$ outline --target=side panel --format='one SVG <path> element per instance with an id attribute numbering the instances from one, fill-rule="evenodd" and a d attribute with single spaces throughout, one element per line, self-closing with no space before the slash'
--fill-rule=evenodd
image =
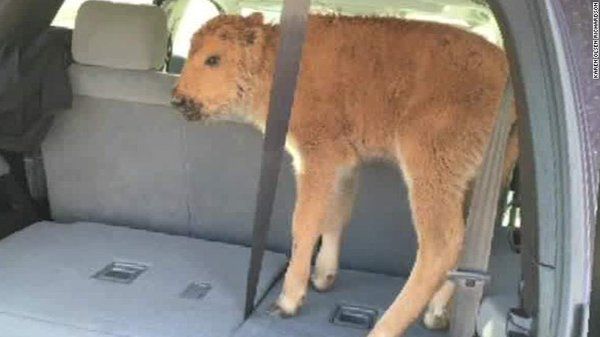
<path id="1" fill-rule="evenodd" d="M 592 195 L 590 187 L 591 165 L 585 144 L 588 139 L 581 117 L 582 106 L 573 77 L 573 62 L 569 62 L 571 48 L 566 42 L 564 13 L 559 1 L 493 1 L 494 7 L 507 38 L 507 49 L 511 57 L 517 97 L 521 113 L 521 172 L 523 192 L 524 253 L 524 266 L 525 274 L 524 304 L 537 319 L 537 336 L 565 336 L 585 332 L 577 318 L 581 307 L 586 305 L 589 292 L 590 214 L 593 201 L 589 200 Z M 582 13 L 589 13 L 582 1 L 576 1 Z"/>

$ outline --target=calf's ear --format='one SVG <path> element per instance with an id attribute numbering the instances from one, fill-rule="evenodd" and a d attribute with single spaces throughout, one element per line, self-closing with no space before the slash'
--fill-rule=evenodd
<path id="1" fill-rule="evenodd" d="M 253 13 L 247 17 L 247 19 L 251 25 L 262 25 L 264 21 L 264 18 L 262 13 L 260 12 L 255 12 Z"/>
<path id="2" fill-rule="evenodd" d="M 260 37 L 262 33 L 263 19 L 264 19 L 262 13 L 258 12 L 255 12 L 245 18 L 246 23 L 244 28 L 242 32 L 242 42 L 247 45 L 255 44 Z"/>

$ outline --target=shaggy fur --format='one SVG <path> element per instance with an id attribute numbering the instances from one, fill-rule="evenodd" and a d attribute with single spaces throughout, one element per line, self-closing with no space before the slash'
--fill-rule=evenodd
<path id="1" fill-rule="evenodd" d="M 463 213 L 467 189 L 481 164 L 484 151 L 492 130 L 508 75 L 507 61 L 503 51 L 480 37 L 446 25 L 385 18 L 353 18 L 338 16 L 310 16 L 308 29 L 286 148 L 293 157 L 297 183 L 297 197 L 293 220 L 293 249 L 282 292 L 276 304 L 277 310 L 281 315 L 295 315 L 304 300 L 310 276 L 312 254 L 318 239 L 323 239 L 311 281 L 318 290 L 328 290 L 336 278 L 342 233 L 350 217 L 356 189 L 356 170 L 362 162 L 376 158 L 383 158 L 397 164 L 406 180 L 419 246 L 417 258 L 410 277 L 402 291 L 371 332 L 369 337 L 400 336 L 430 303 L 425 318 L 426 325 L 434 329 L 447 325 L 447 304 L 454 290 L 450 282 L 443 285 L 448 271 L 455 267 L 461 250 L 465 226 Z M 174 93 L 174 102 L 189 120 L 210 119 L 242 120 L 264 130 L 279 34 L 278 26 L 264 24 L 260 14 L 244 18 L 237 16 L 220 16 L 210 21 L 194 35 L 190 55 Z M 517 154 L 517 139 L 513 131 L 507 155 L 506 171 L 512 167 Z"/>

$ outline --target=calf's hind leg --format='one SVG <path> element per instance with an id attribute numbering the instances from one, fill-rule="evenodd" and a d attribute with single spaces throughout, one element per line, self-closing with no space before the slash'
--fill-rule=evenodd
<path id="1" fill-rule="evenodd" d="M 452 281 L 446 281 L 442 287 L 434 296 L 430 302 L 428 307 L 423 317 L 423 321 L 426 327 L 433 330 L 442 330 L 448 328 L 450 319 L 449 303 L 454 294 L 455 286 Z M 518 155 L 518 131 L 515 125 L 512 130 L 509 136 L 508 142 L 505 154 L 505 161 L 503 171 L 503 185 L 506 189 L 510 183 L 512 178 L 511 174 L 515 166 Z"/>
<path id="2" fill-rule="evenodd" d="M 458 174 L 447 174 L 453 171 L 448 160 L 441 160 L 427 151 L 430 147 L 421 147 L 421 151 L 412 158 L 405 158 L 405 175 L 408 183 L 411 207 L 419 246 L 415 263 L 409 278 L 401 292 L 370 333 L 368 337 L 395 337 L 402 336 L 408 327 L 417 319 L 433 296 L 447 278 L 447 273 L 456 266 L 462 246 L 464 235 L 463 201 L 468 177 L 462 177 Z"/>
<path id="3" fill-rule="evenodd" d="M 443 285 L 435 294 L 429 303 L 428 307 L 424 315 L 423 320 L 424 325 L 429 329 L 434 330 L 444 330 L 448 328 L 450 323 L 449 302 L 453 295 L 455 289 L 455 285 L 453 281 L 447 280 Z"/>

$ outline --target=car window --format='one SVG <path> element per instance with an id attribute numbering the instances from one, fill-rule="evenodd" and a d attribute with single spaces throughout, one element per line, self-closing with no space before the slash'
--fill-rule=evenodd
<path id="1" fill-rule="evenodd" d="M 76 15 L 78 10 L 82 4 L 89 0 L 65 0 L 61 7 L 53 19 L 52 26 L 64 27 L 72 29 L 74 27 Z M 153 0 L 111 0 L 110 1 L 120 3 L 141 4 L 153 4 Z M 108 1 L 110 0 L 100 0 L 103 1 Z"/>
<path id="2" fill-rule="evenodd" d="M 406 0 L 400 1 L 384 0 L 354 1 L 321 0 L 311 3 L 311 13 L 325 13 L 349 15 L 364 15 L 387 16 L 417 20 L 439 22 L 456 26 L 482 36 L 496 44 L 502 46 L 502 37 L 495 18 L 486 1 L 478 0 Z M 257 11 L 262 12 L 267 22 L 278 23 L 281 9 L 281 1 L 267 0 L 237 0 L 235 9 L 244 15 Z M 225 0 L 220 2 L 229 3 Z"/>
<path id="3" fill-rule="evenodd" d="M 176 56 L 187 58 L 189 48 L 192 36 L 204 23 L 219 14 L 218 8 L 209 0 L 176 0 L 174 1 L 167 1 L 164 7 L 168 14 L 169 26 L 172 36 L 172 54 Z"/>

